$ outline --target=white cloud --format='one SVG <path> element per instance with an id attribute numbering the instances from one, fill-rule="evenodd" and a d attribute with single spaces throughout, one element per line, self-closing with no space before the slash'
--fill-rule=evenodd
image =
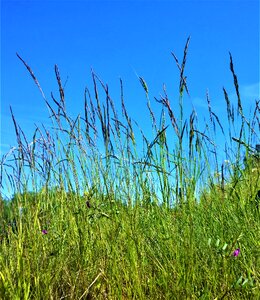
<path id="1" fill-rule="evenodd" d="M 195 110 L 199 108 L 200 108 L 204 109 L 208 111 L 208 106 L 206 98 L 207 97 L 203 98 L 199 97 L 196 97 L 192 98 L 192 103 L 195 109 Z"/>
<path id="2" fill-rule="evenodd" d="M 259 82 L 257 83 L 246 85 L 242 85 L 240 88 L 241 97 L 245 99 L 246 101 L 247 97 L 250 102 L 260 98 L 260 84 Z"/>

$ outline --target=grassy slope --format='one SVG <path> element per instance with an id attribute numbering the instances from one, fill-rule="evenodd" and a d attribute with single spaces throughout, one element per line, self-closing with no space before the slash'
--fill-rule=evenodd
<path id="1" fill-rule="evenodd" d="M 63 297 L 71 299 L 133 299 L 225 299 L 256 299 L 259 294 L 259 237 L 260 230 L 259 211 L 248 201 L 243 206 L 236 197 L 224 199 L 216 197 L 175 209 L 171 209 L 153 205 L 128 207 L 116 202 L 109 201 L 105 204 L 89 208 L 83 199 L 67 199 L 61 195 L 55 194 L 51 196 L 34 196 L 37 205 L 31 205 L 33 199 L 27 202 L 21 218 L 17 218 L 17 229 L 10 230 L 1 243 L 1 270 L 0 293 L 4 299 L 27 299 L 28 294 L 33 299 L 59 299 Z M 232 255 L 235 248 L 240 248 L 241 252 L 236 258 Z M 48 210 L 41 207 L 43 202 L 48 203 Z M 47 234 L 42 233 L 42 229 L 47 229 Z"/>

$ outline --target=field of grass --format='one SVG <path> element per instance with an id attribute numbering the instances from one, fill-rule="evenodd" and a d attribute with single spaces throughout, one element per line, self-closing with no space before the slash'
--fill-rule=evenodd
<path id="1" fill-rule="evenodd" d="M 260 235 L 259 200 L 260 181 L 259 154 L 255 146 L 259 143 L 259 100 L 255 101 L 251 116 L 245 116 L 231 54 L 230 67 L 237 99 L 236 105 L 231 103 L 227 91 L 223 87 L 223 102 L 227 109 L 226 119 L 229 125 L 227 131 L 222 125 L 222 120 L 212 110 L 210 99 L 207 94 L 209 122 L 199 127 L 199 117 L 194 109 L 188 114 L 184 111 L 183 98 L 190 93 L 186 82 L 185 69 L 189 42 L 188 38 L 181 61 L 173 54 L 180 74 L 178 107 L 173 109 L 165 87 L 160 98 L 150 102 L 148 86 L 143 78 L 139 77 L 147 102 L 147 112 L 151 119 L 152 140 L 145 136 L 144 132 L 128 114 L 124 100 L 123 84 L 120 79 L 121 99 L 120 116 L 105 84 L 92 71 L 93 95 L 86 87 L 83 116 L 70 117 L 65 107 L 65 95 L 58 67 L 55 70 L 59 91 L 59 100 L 52 95 L 52 104 L 48 101 L 29 65 L 18 55 L 38 87 L 49 110 L 52 127 L 42 126 L 37 128 L 31 137 L 26 137 L 11 111 L 17 138 L 17 147 L 12 148 L 1 160 L 1 185 L 13 191 L 12 201 L 0 198 L 0 299 L 18 300 L 23 299 L 163 299 L 260 299 Z M 216 139 L 220 134 L 225 142 L 225 161 L 220 159 Z M 152 107 L 156 102 L 162 108 L 158 119 Z M 173 145 L 168 140 L 174 136 Z"/>

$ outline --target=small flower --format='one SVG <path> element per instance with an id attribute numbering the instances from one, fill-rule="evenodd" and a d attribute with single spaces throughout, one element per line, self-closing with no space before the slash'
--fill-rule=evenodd
<path id="1" fill-rule="evenodd" d="M 46 235 L 48 233 L 46 229 L 43 229 L 42 232 L 43 235 Z"/>
<path id="2" fill-rule="evenodd" d="M 236 257 L 238 256 L 240 252 L 240 248 L 238 248 L 233 252 L 233 256 Z"/>

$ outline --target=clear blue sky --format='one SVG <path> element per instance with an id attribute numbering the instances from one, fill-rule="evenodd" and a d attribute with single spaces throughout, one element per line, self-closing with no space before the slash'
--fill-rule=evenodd
<path id="1" fill-rule="evenodd" d="M 145 95 L 136 76 L 135 71 L 146 80 L 150 91 L 150 97 L 154 110 L 160 106 L 153 102 L 153 97 L 159 97 L 164 82 L 172 99 L 172 107 L 177 102 L 179 73 L 171 54 L 172 50 L 181 60 L 186 39 L 191 36 L 186 72 L 191 97 L 187 99 L 187 106 L 194 105 L 201 120 L 206 112 L 205 90 L 209 89 L 213 108 L 220 116 L 226 111 L 222 89 L 224 85 L 232 98 L 235 94 L 232 75 L 229 70 L 229 51 L 232 53 L 244 106 L 249 107 L 259 96 L 259 0 L 194 1 L 141 1 L 93 1 L 57 1 L 17 1 L 3 0 L 1 4 L 1 154 L 9 150 L 16 142 L 9 109 L 11 105 L 17 121 L 28 136 L 32 137 L 35 125 L 48 122 L 48 113 L 41 95 L 34 84 L 28 72 L 16 56 L 16 51 L 32 68 L 49 100 L 51 91 L 58 97 L 58 91 L 54 71 L 54 64 L 58 64 L 63 82 L 67 81 L 65 92 L 68 110 L 73 114 L 83 113 L 83 97 L 85 85 L 92 89 L 92 83 L 90 74 L 91 68 L 110 86 L 111 94 L 120 112 L 120 98 L 119 77 L 123 80 L 125 88 L 125 102 L 129 114 L 145 128 L 150 121 L 148 113 L 144 114 L 146 100 Z"/>

